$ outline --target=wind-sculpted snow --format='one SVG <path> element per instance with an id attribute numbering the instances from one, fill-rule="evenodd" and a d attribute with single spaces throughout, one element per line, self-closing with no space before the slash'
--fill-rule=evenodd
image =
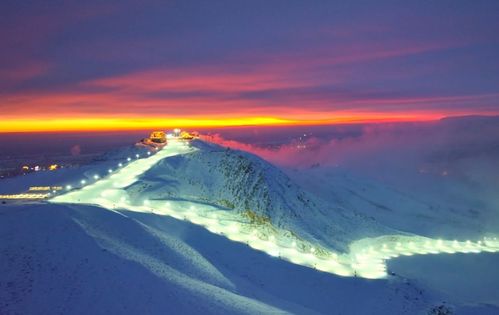
<path id="1" fill-rule="evenodd" d="M 203 226 L 213 233 L 223 235 L 234 241 L 244 243 L 253 248 L 294 263 L 338 275 L 371 278 L 382 278 L 387 275 L 386 260 L 402 255 L 479 252 L 484 251 L 492 252 L 499 251 L 499 242 L 494 237 L 475 242 L 467 241 L 439 240 L 407 235 L 382 235 L 342 244 L 349 250 L 339 251 L 332 249 L 346 239 L 347 228 L 363 223 L 367 233 L 383 230 L 376 225 L 344 213 L 327 213 L 291 183 L 283 174 L 267 165 L 262 161 L 241 153 L 226 151 L 218 147 L 202 143 L 191 146 L 179 141 L 172 140 L 166 148 L 148 158 L 136 160 L 118 169 L 109 176 L 83 188 L 55 197 L 51 202 L 96 204 L 109 209 L 126 209 L 134 211 L 166 215 Z M 240 211 L 227 211 L 232 208 Z"/>

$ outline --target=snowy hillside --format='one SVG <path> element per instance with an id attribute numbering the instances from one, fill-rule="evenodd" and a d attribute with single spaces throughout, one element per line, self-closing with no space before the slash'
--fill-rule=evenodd
<path id="1" fill-rule="evenodd" d="M 398 230 L 432 237 L 463 238 L 476 238 L 491 232 L 484 223 L 485 218 L 480 212 L 484 209 L 464 204 L 446 202 L 442 197 L 420 194 L 400 189 L 369 178 L 362 178 L 345 169 L 328 167 L 317 167 L 312 169 L 300 170 L 288 170 L 287 174 L 304 189 L 308 189 L 324 199 L 348 209 L 362 213 L 383 224 Z M 322 185 L 325 181 L 329 185 Z"/>
<path id="2" fill-rule="evenodd" d="M 434 309 L 454 310 L 459 314 L 496 314 L 499 304 L 492 294 L 470 299 L 443 292 L 449 287 L 424 278 L 425 270 L 414 269 L 412 255 L 443 254 L 452 262 L 457 253 L 499 252 L 499 242 L 493 238 L 462 239 L 430 238 L 432 228 L 445 227 L 445 211 L 431 216 L 432 208 L 418 199 L 365 179 L 314 169 L 303 173 L 290 171 L 291 178 L 276 167 L 251 154 L 200 141 L 188 143 L 172 140 L 163 150 L 147 154 L 126 148 L 79 169 L 29 175 L 3 181 L 7 186 L 27 188 L 35 182 L 72 186 L 47 202 L 8 204 L 0 206 L 1 253 L 3 258 L 0 264 L 0 314 L 43 314 L 50 313 L 73 314 L 143 313 L 159 314 L 173 310 L 178 313 L 213 314 L 321 313 L 326 314 L 426 314 Z M 459 224 L 449 223 L 449 231 L 457 231 Z M 465 224 L 467 217 L 459 217 L 454 221 Z M 470 224 L 469 231 L 481 232 Z M 412 256 L 398 262 L 398 256 Z M 2 191 L 12 189 L 2 185 Z"/>
<path id="3" fill-rule="evenodd" d="M 197 150 L 188 154 L 172 156 L 161 161 L 138 178 L 140 179 L 125 190 L 132 200 L 143 199 L 158 200 L 178 199 L 196 202 L 214 204 L 236 212 L 244 217 L 263 223 L 268 222 L 274 226 L 289 230 L 308 240 L 321 240 L 323 245 L 343 249 L 352 241 L 362 237 L 373 236 L 395 232 L 382 227 L 358 212 L 346 210 L 331 203 L 327 203 L 313 195 L 302 190 L 281 171 L 272 165 L 254 155 L 241 151 L 229 149 L 199 141 L 192 144 Z"/>
<path id="4" fill-rule="evenodd" d="M 81 205 L 69 206 L 35 205 L 0 207 L 0 229 L 2 233 L 0 271 L 0 309 L 2 314 L 162 314 L 172 312 L 176 314 L 274 314 L 278 313 L 313 314 L 364 314 L 368 313 L 391 314 L 413 314 L 431 309 L 434 305 L 441 305 L 438 295 L 413 283 L 399 279 L 368 281 L 363 279 L 338 277 L 288 263 L 211 233 L 195 225 L 160 215 L 123 211 L 117 212 Z"/>
<path id="5" fill-rule="evenodd" d="M 109 169 L 115 170 L 119 165 L 119 163 L 127 163 L 127 158 L 136 159 L 137 155 L 140 157 L 146 157 L 148 150 L 142 147 L 132 145 L 126 146 L 119 149 L 113 150 L 97 156 L 90 162 L 77 168 L 66 168 L 55 171 L 43 171 L 31 173 L 27 175 L 3 179 L 0 183 L 0 194 L 5 194 L 16 193 L 28 190 L 30 186 L 52 186 L 57 185 L 64 186 L 71 185 L 72 188 L 82 187 L 81 180 L 89 182 L 95 181 L 95 176 L 104 177 L 108 174 Z"/>

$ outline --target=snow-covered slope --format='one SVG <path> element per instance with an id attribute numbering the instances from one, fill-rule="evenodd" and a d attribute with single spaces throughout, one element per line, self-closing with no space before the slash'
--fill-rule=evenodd
<path id="1" fill-rule="evenodd" d="M 345 169 L 330 167 L 317 167 L 312 169 L 298 170 L 288 170 L 287 174 L 304 189 L 309 189 L 322 198 L 343 207 L 363 214 L 385 225 L 398 230 L 436 238 L 456 238 L 461 239 L 478 238 L 493 231 L 486 229 L 486 223 L 487 217 L 483 215 L 484 209 L 479 206 L 473 207 L 467 204 L 446 201 L 442 196 L 426 194 L 406 191 L 369 178 L 360 177 Z"/>
<path id="2" fill-rule="evenodd" d="M 50 203 L 15 205 L 9 204 L 0 206 L 1 260 L 0 267 L 0 313 L 67 314 L 143 313 L 159 314 L 171 311 L 178 313 L 238 313 L 261 314 L 287 312 L 302 314 L 314 313 L 335 314 L 354 313 L 411 314 L 426 313 L 439 304 L 443 295 L 434 291 L 431 282 L 418 283 L 393 275 L 374 281 L 355 277 L 384 277 L 383 261 L 401 255 L 445 252 L 450 253 L 463 252 L 496 251 L 497 242 L 465 243 L 442 242 L 409 235 L 394 237 L 392 233 L 402 233 L 380 225 L 368 213 L 383 206 L 399 219 L 414 212 L 416 220 L 421 210 L 416 200 L 413 207 L 399 210 L 396 204 L 412 200 L 390 190 L 359 179 L 340 180 L 345 187 L 317 174 L 299 187 L 283 172 L 254 155 L 201 142 L 194 142 L 192 147 L 172 142 L 169 148 L 149 157 L 116 166 L 132 152 L 117 153 L 111 160 L 102 160 L 61 178 L 46 176 L 54 184 L 63 184 L 98 174 L 102 176 L 84 187 L 56 197 Z M 450 296 L 450 308 L 458 309 L 458 313 L 493 314 L 499 310 L 494 299 L 488 301 L 496 306 L 470 305 L 463 309 L 461 301 Z M 337 256 L 312 251 L 314 244 L 346 252 Z M 19 186 L 29 186 L 37 174 L 8 181 Z M 284 230 L 292 237 L 274 238 L 273 234 L 262 235 L 256 226 L 277 233 Z M 375 218 L 398 228 L 405 228 L 395 217 L 391 223 L 381 214 Z M 308 247 L 301 247 L 288 241 L 294 238 L 306 240 Z M 219 231 L 231 231 L 239 242 Z M 254 251 L 254 244 L 263 245 L 263 251 Z M 337 187 L 330 195 L 325 186 Z M 392 196 L 393 204 L 381 205 Z M 334 274 L 342 274 L 352 278 L 341 278 Z M 379 234 L 382 238 L 364 239 Z M 114 170 L 105 178 L 108 168 Z M 207 230 L 190 222 L 205 226 Z M 400 274 L 407 274 L 402 267 Z"/>
<path id="3" fill-rule="evenodd" d="M 0 244 L 0 314 L 7 314 L 211 314 L 274 314 L 279 313 L 318 314 L 412 314 L 425 311 L 440 303 L 436 295 L 412 283 L 395 278 L 391 280 L 369 281 L 363 279 L 338 277 L 288 263 L 211 233 L 194 225 L 164 216 L 124 211 L 117 212 L 89 206 L 66 206 L 49 204 L 0 207 L 0 229 L 2 237 Z"/>
<path id="4" fill-rule="evenodd" d="M 136 159 L 137 154 L 141 157 L 146 157 L 148 150 L 143 147 L 139 147 L 132 145 L 107 152 L 101 155 L 96 157 L 89 163 L 76 168 L 66 168 L 55 171 L 43 171 L 31 173 L 23 176 L 14 177 L 1 180 L 0 187 L 0 194 L 11 194 L 23 192 L 29 189 L 30 186 L 62 186 L 71 185 L 72 188 L 82 187 L 81 180 L 84 180 L 90 183 L 95 181 L 95 176 L 103 177 L 107 175 L 109 169 L 115 170 L 119 163 L 127 163 L 127 158 Z"/>
<path id="5" fill-rule="evenodd" d="M 345 209 L 333 203 L 326 203 L 315 195 L 305 192 L 276 167 L 256 156 L 239 150 L 234 150 L 200 141 L 191 144 L 198 149 L 192 153 L 173 156 L 162 160 L 138 178 L 139 180 L 126 189 L 132 200 L 143 199 L 158 200 L 177 199 L 217 205 L 249 217 L 255 221 L 269 222 L 276 227 L 288 230 L 307 240 L 321 241 L 322 245 L 344 250 L 351 241 L 364 237 L 393 233 L 394 231 L 380 226 L 373 220 L 358 212 Z"/>

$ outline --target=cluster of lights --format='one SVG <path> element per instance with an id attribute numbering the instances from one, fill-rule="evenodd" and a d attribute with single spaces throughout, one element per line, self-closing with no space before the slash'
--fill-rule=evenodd
<path id="1" fill-rule="evenodd" d="M 0 195 L 2 198 L 1 199 L 41 199 L 46 198 L 53 195 L 56 195 L 59 190 L 63 190 L 70 191 L 75 187 L 69 184 L 63 187 L 63 186 L 30 187 L 29 191 L 48 191 L 45 194 L 33 193 L 30 192 L 26 193 L 6 195 Z M 80 186 L 85 186 L 87 183 L 87 179 L 81 179 L 79 182 Z M 102 178 L 98 174 L 97 173 L 91 177 L 96 181 Z M 48 169 L 53 170 L 58 169 L 58 165 L 52 165 Z M 110 168 L 107 172 L 110 174 L 114 172 L 114 170 Z M 147 151 L 147 157 L 150 157 L 152 155 L 150 151 Z M 117 167 L 122 168 L 124 164 L 120 162 Z M 126 162 L 131 162 L 133 158 L 128 157 Z M 138 159 L 142 156 L 139 154 L 134 155 Z M 28 166 L 24 166 L 23 169 L 28 170 L 29 168 Z M 155 152 L 158 151 L 158 148 L 153 148 Z M 38 165 L 34 170 L 39 170 Z"/>
<path id="2" fill-rule="evenodd" d="M 56 190 L 60 190 L 63 188 L 60 186 L 31 186 L 30 188 L 29 186 L 29 191 L 45 191 Z"/>
<path id="3" fill-rule="evenodd" d="M 490 244 L 486 244 L 487 238 L 473 242 L 469 240 L 460 243 L 456 240 L 448 241 L 442 239 L 421 241 L 421 237 L 413 237 L 415 240 L 408 240 L 403 243 L 398 241 L 393 245 L 389 243 L 377 243 L 378 251 L 372 246 L 364 247 L 360 250 L 352 250 L 348 256 L 355 258 L 351 266 L 342 265 L 342 262 L 338 261 L 339 257 L 337 253 L 330 253 L 331 260 L 326 260 L 315 255 L 318 253 L 315 247 L 310 247 L 308 252 L 313 255 L 306 256 L 307 252 L 286 252 L 290 250 L 280 246 L 273 235 L 268 236 L 267 240 L 261 240 L 257 237 L 258 231 L 253 229 L 249 235 L 245 237 L 240 228 L 234 229 L 234 223 L 215 226 L 208 226 L 206 221 L 201 221 L 196 217 L 186 213 L 179 218 L 187 219 L 196 224 L 200 224 L 205 226 L 214 233 L 224 235 L 234 241 L 244 242 L 255 249 L 266 252 L 270 255 L 291 261 L 291 262 L 311 267 L 324 271 L 346 276 L 354 275 L 366 278 L 382 278 L 387 276 L 386 260 L 403 255 L 409 256 L 420 254 L 457 253 L 477 253 L 483 251 L 495 252 L 499 251 L 499 244 L 496 237 L 489 239 Z M 296 248 L 296 241 L 292 241 L 291 249 Z M 178 218 L 177 214 L 171 214 L 171 216 Z M 451 250 L 448 246 L 457 247 Z"/>
<path id="4" fill-rule="evenodd" d="M 83 186 L 87 184 L 87 180 L 86 179 L 82 179 L 81 181 L 80 179 L 80 185 Z M 97 174 L 96 174 L 91 177 L 96 181 L 100 179 L 102 178 Z M 71 185 L 66 185 L 65 188 L 66 191 L 69 191 L 73 189 L 73 186 Z M 125 165 L 121 162 L 117 164 L 118 169 L 119 168 L 121 168 Z M 126 161 L 131 163 L 132 159 L 131 157 L 127 157 Z M 108 171 L 109 174 L 113 173 L 114 171 L 113 169 L 109 168 Z M 139 154 L 135 154 L 136 159 L 138 159 L 142 156 Z M 151 156 L 151 152 L 149 151 L 147 151 L 147 156 Z M 56 193 L 56 191 L 53 191 L 53 193 Z M 156 150 L 157 150 L 157 148 L 153 148 Z"/>
<path id="5" fill-rule="evenodd" d="M 450 254 L 461 253 L 499 252 L 499 243 L 495 237 L 491 239 L 486 237 L 475 242 L 468 240 L 460 242 L 456 240 L 449 241 L 440 239 L 432 240 L 414 236 L 403 243 L 399 241 L 394 244 L 392 242 L 376 244 L 377 251 L 371 246 L 367 249 L 363 246 L 358 246 L 356 252 L 356 268 L 359 270 L 365 269 L 370 277 L 381 277 L 386 274 L 386 265 L 385 261 L 388 259 L 405 256 L 446 253 Z M 406 239 L 409 237 L 402 237 L 401 238 Z"/>
<path id="6" fill-rule="evenodd" d="M 353 276 L 354 272 L 350 265 L 350 261 L 344 259 L 344 257 L 332 252 L 327 255 L 324 249 L 320 254 L 317 248 L 303 241 L 302 249 L 297 249 L 297 240 L 282 241 L 277 239 L 276 234 L 259 233 L 259 230 L 255 228 L 247 229 L 252 226 L 240 221 L 237 218 L 231 219 L 226 214 L 219 216 L 216 211 L 204 212 L 206 211 L 196 211 L 195 206 L 189 206 L 187 210 L 175 210 L 171 208 L 169 202 L 164 203 L 148 200 L 144 200 L 141 207 L 128 204 L 121 204 L 128 209 L 133 209 L 166 215 L 180 220 L 184 220 L 204 227 L 211 232 L 220 235 L 224 236 L 231 240 L 243 243 L 257 250 L 262 251 L 273 257 L 277 257 L 291 262 L 323 271 L 344 276 Z"/>
<path id="7" fill-rule="evenodd" d="M 48 197 L 49 195 L 50 197 L 50 193 L 41 194 L 37 193 L 24 193 L 22 194 L 14 194 L 0 195 L 0 199 L 43 199 Z"/>

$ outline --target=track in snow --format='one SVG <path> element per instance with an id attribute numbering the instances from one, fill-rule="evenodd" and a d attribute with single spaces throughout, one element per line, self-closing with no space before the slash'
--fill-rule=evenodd
<path id="1" fill-rule="evenodd" d="M 281 237 L 263 230 L 258 226 L 247 223 L 236 214 L 205 205 L 190 202 L 147 200 L 138 204 L 129 199 L 124 188 L 137 181 L 139 176 L 161 160 L 167 157 L 191 152 L 195 150 L 185 142 L 172 139 L 166 147 L 147 158 L 134 160 L 112 172 L 108 177 L 102 178 L 86 186 L 52 198 L 49 202 L 95 204 L 111 210 L 122 209 L 168 215 L 177 219 L 184 220 L 203 226 L 213 233 L 225 236 L 231 240 L 244 243 L 253 248 L 296 264 L 314 268 L 326 272 L 343 276 L 355 276 L 374 279 L 387 277 L 386 260 L 404 255 L 408 256 L 425 254 L 499 252 L 499 241 L 495 238 L 485 238 L 476 242 L 467 241 L 463 242 L 444 240 L 438 240 L 417 236 L 388 235 L 375 238 L 362 239 L 351 244 L 349 253 L 340 253 L 322 249 L 318 250 L 314 245 L 300 240 Z"/>

